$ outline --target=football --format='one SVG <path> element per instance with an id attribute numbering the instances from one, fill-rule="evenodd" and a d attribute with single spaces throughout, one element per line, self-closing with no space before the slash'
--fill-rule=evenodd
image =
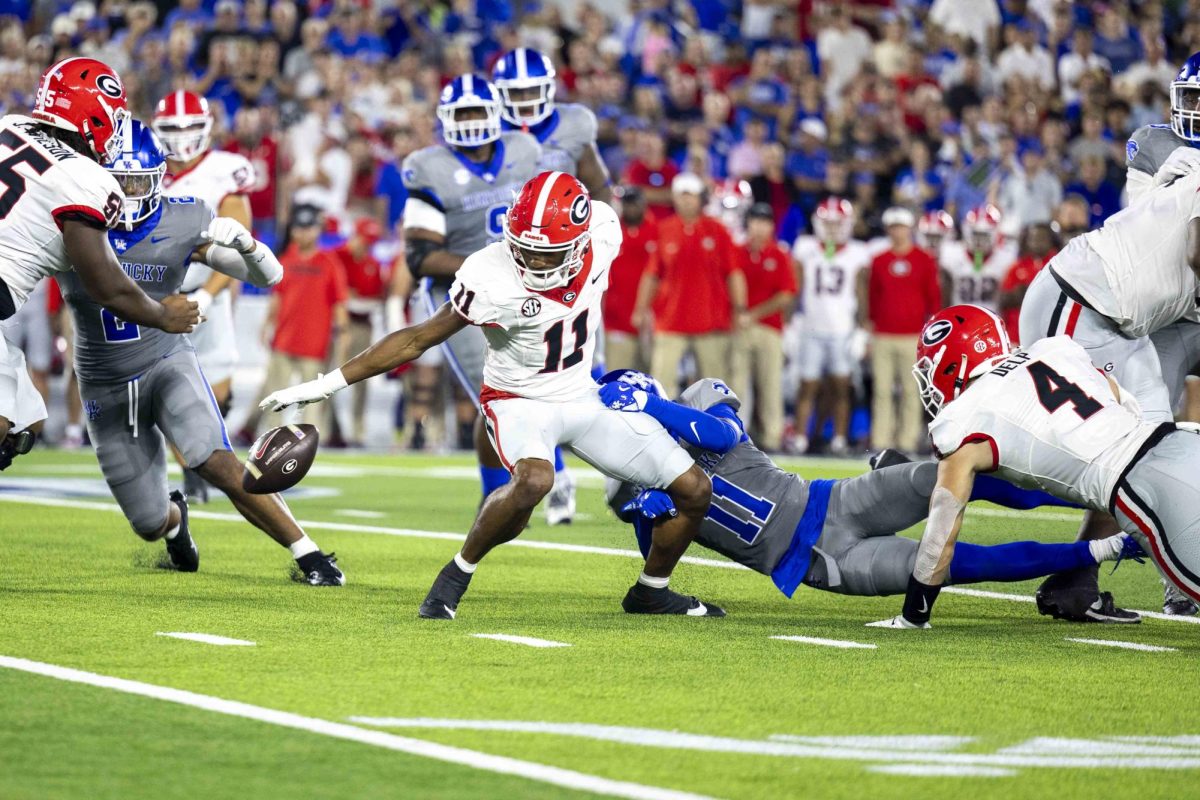
<path id="1" fill-rule="evenodd" d="M 254 494 L 270 494 L 286 490 L 297 484 L 308 472 L 315 458 L 318 446 L 319 436 L 317 428 L 310 424 L 280 426 L 265 433 L 252 445 L 243 472 L 243 489 Z"/>

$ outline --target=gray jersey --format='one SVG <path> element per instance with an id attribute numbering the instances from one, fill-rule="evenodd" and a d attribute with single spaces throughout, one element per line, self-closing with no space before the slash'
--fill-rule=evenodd
<path id="1" fill-rule="evenodd" d="M 126 382 L 143 373 L 180 344 L 180 336 L 122 321 L 93 301 L 74 272 L 66 272 L 56 276 L 65 299 L 72 309 L 75 323 L 74 367 L 80 379 L 93 384 Z M 184 278 L 191 253 L 202 244 L 201 233 L 207 229 L 214 216 L 213 210 L 202 201 L 194 198 L 164 197 L 157 221 L 149 220 L 132 232 L 116 229 L 110 232 L 109 239 L 124 271 L 152 298 L 159 300 L 178 292 Z"/>
<path id="2" fill-rule="evenodd" d="M 538 130 L 537 137 L 543 147 L 543 155 L 539 167 L 544 170 L 559 171 L 578 176 L 578 163 L 588 148 L 594 146 L 597 134 L 597 121 L 594 113 L 583 105 L 575 104 L 557 104 L 555 114 L 549 121 L 544 130 Z"/>
<path id="3" fill-rule="evenodd" d="M 712 479 L 712 503 L 701 524 L 697 539 L 699 543 L 759 572 L 770 575 L 788 550 L 808 500 L 808 486 L 802 478 L 778 467 L 747 438 L 723 455 L 688 446 L 687 450 Z M 741 405 L 737 397 L 720 381 L 705 378 L 689 387 L 679 399 L 678 403 L 700 410 L 706 410 L 719 403 L 726 403 L 736 409 Z M 615 493 L 610 491 L 610 506 L 616 511 L 640 492 L 640 488 L 623 483 Z"/>
<path id="4" fill-rule="evenodd" d="M 1141 172 L 1153 177 L 1170 154 L 1182 146 L 1188 146 L 1189 142 L 1176 135 L 1169 124 L 1151 124 L 1138 129 L 1131 135 L 1126 145 L 1127 170 Z"/>
<path id="5" fill-rule="evenodd" d="M 474 164 L 450 147 L 439 145 L 424 148 L 409 155 L 402 164 L 402 179 L 411 200 L 419 200 L 444 217 L 444 233 L 447 251 L 466 257 L 503 237 L 502 219 L 523 185 L 538 173 L 542 150 L 534 136 L 521 132 L 506 132 L 501 135 L 490 164 Z M 418 221 L 413 227 L 427 227 Z"/>

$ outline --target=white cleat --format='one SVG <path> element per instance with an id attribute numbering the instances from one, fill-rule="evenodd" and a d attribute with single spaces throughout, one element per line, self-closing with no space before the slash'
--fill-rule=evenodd
<path id="1" fill-rule="evenodd" d="M 547 524 L 551 526 L 571 523 L 576 511 L 576 483 L 567 469 L 555 473 L 555 482 L 550 492 L 547 496 L 545 509 Z"/>
<path id="2" fill-rule="evenodd" d="M 897 629 L 930 629 L 932 626 L 928 622 L 918 625 L 909 621 L 901 615 L 896 615 L 895 617 L 870 623 L 866 623 L 866 627 Z"/>

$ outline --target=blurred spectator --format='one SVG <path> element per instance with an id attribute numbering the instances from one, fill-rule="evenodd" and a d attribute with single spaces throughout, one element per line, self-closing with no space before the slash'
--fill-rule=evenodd
<path id="1" fill-rule="evenodd" d="M 1019 327 L 1019 311 L 1026 292 L 1034 277 L 1058 252 L 1054 247 L 1053 234 L 1050 225 L 1041 224 L 1028 227 L 1024 232 L 1020 258 L 1013 265 L 1005 277 L 1001 287 L 1000 308 L 1011 338 L 1015 342 L 1021 342 Z"/>
<path id="2" fill-rule="evenodd" d="M 669 216 L 672 212 L 672 182 L 679 173 L 678 169 L 666 156 L 664 137 L 660 130 L 650 128 L 639 132 L 636 139 L 635 157 L 626 166 L 624 172 L 624 183 L 643 189 L 646 200 L 648 212 L 657 219 Z"/>
<path id="3" fill-rule="evenodd" d="M 758 202 L 751 207 L 746 218 L 746 243 L 736 249 L 737 265 L 745 277 L 747 292 L 747 323 L 735 338 L 732 359 L 745 365 L 744 384 L 752 389 L 753 411 L 744 405 L 744 419 L 751 421 L 754 441 L 765 451 L 778 451 L 781 446 L 784 406 L 782 386 L 783 358 L 782 333 L 786 317 L 790 316 L 798 288 L 796 275 L 789 254 L 780 247 L 775 238 L 775 212 L 770 204 Z M 744 397 L 743 403 L 748 404 L 750 397 Z"/>
<path id="4" fill-rule="evenodd" d="M 761 174 L 763 166 L 762 161 L 764 148 L 768 133 L 768 124 L 760 117 L 754 116 L 747 119 L 743 126 L 743 139 L 731 148 L 728 156 L 727 171 L 730 177 L 739 178 L 749 178 Z"/>
<path id="5" fill-rule="evenodd" d="M 675 177 L 670 188 L 676 213 L 658 222 L 658 260 L 642 277 L 633 319 L 636 328 L 645 329 L 652 312 L 655 332 L 650 372 L 673 394 L 679 384 L 680 361 L 689 349 L 694 353 L 700 376 L 725 376 L 736 394 L 744 395 L 740 366 L 730 360 L 730 335 L 735 326 L 745 327 L 746 287 L 744 275 L 737 269 L 733 244 L 723 224 L 701 213 L 704 184 L 699 176 L 685 172 Z"/>
<path id="6" fill-rule="evenodd" d="M 402 124 L 391 131 L 389 157 L 379 166 L 374 191 L 377 205 L 376 216 L 384 220 L 387 231 L 399 236 L 400 230 L 399 224 L 408 195 L 407 190 L 403 183 L 401 172 L 401 165 L 405 157 L 416 149 L 414 131 L 406 124 Z"/>
<path id="7" fill-rule="evenodd" d="M 962 36 L 971 39 L 979 50 L 984 53 L 991 52 L 1001 20 L 997 0 L 934 0 L 930 7 L 928 20 L 948 35 Z"/>
<path id="8" fill-rule="evenodd" d="M 908 158 L 908 165 L 900 170 L 895 179 L 892 202 L 921 212 L 943 208 L 945 186 L 942 178 L 934 168 L 927 144 L 922 139 L 914 139 L 909 143 Z"/>
<path id="9" fill-rule="evenodd" d="M 821 76 L 825 89 L 825 101 L 835 109 L 841 106 L 843 88 L 853 80 L 862 65 L 871 58 L 873 47 L 870 36 L 861 28 L 854 25 L 848 9 L 840 4 L 829 7 L 826 22 L 818 33 L 816 49 L 821 65 Z"/>
<path id="10" fill-rule="evenodd" d="M 223 149 L 245 156 L 253 165 L 256 182 L 249 195 L 253 226 L 256 232 L 269 234 L 268 245 L 274 242 L 276 218 L 279 209 L 278 182 L 280 163 L 279 142 L 270 133 L 263 111 L 254 107 L 242 107 L 234 117 L 234 137 Z"/>
<path id="11" fill-rule="evenodd" d="M 1069 194 L 1057 210 L 1053 224 L 1059 240 L 1060 248 L 1065 246 L 1071 239 L 1090 231 L 1090 206 L 1086 199 L 1076 194 Z"/>
<path id="12" fill-rule="evenodd" d="M 1039 85 L 1044 91 L 1054 88 L 1054 62 L 1047 50 L 1038 44 L 1036 30 L 1031 22 L 1022 18 L 1014 26 L 1016 33 L 1014 40 L 999 56 L 996 63 L 996 70 L 1002 82 L 1007 84 L 1015 78 L 1025 82 Z"/>
<path id="13" fill-rule="evenodd" d="M 347 348 L 350 353 L 363 352 L 374 340 L 374 321 L 382 312 L 387 293 L 387 284 L 382 266 L 372 254 L 372 250 L 383 235 L 383 228 L 375 218 L 363 217 L 356 222 L 352 234 L 347 241 L 332 251 L 342 270 L 347 293 L 345 304 L 348 320 Z M 368 381 L 363 381 L 351 387 L 353 428 L 349 437 L 352 442 L 360 443 L 364 441 L 364 426 Z"/>
<path id="14" fill-rule="evenodd" d="M 1065 187 L 1064 191 L 1069 194 L 1075 194 L 1083 198 L 1089 205 L 1089 226 L 1094 229 L 1101 226 L 1108 217 L 1121 209 L 1121 190 L 1106 177 L 1106 165 L 1105 160 L 1093 154 L 1083 158 L 1080 163 L 1079 179 Z"/>
<path id="15" fill-rule="evenodd" d="M 1144 86 L 1149 85 L 1154 93 L 1162 94 L 1174 79 L 1179 69 L 1178 65 L 1167 60 L 1165 44 L 1160 37 L 1154 36 L 1145 41 L 1145 50 L 1143 59 L 1133 64 L 1126 70 L 1115 77 L 1115 87 L 1127 100 L 1131 100 Z"/>
<path id="16" fill-rule="evenodd" d="M 920 397 L 910 372 L 915 358 L 917 336 L 927 320 L 941 308 L 942 295 L 937 264 L 933 256 L 914 245 L 913 238 L 914 216 L 906 209 L 894 206 L 882 215 L 889 242 L 888 249 L 874 258 L 869 269 L 859 274 L 859 325 L 870 332 L 871 363 L 874 381 L 872 445 L 875 449 L 896 448 L 909 453 L 917 452 L 922 424 Z M 895 408 L 898 383 L 899 411 Z"/>
<path id="17" fill-rule="evenodd" d="M 899 76 L 909 60 L 912 45 L 908 41 L 905 20 L 898 14 L 891 11 L 884 21 L 882 40 L 873 46 L 873 60 L 876 70 L 880 76 L 891 79 Z"/>
<path id="18" fill-rule="evenodd" d="M 1113 143 L 1111 137 L 1105 134 L 1105 121 L 1100 111 L 1092 111 L 1084 114 L 1082 118 L 1081 133 L 1068 145 L 1067 152 L 1072 162 L 1078 165 L 1088 156 L 1097 156 L 1107 161 L 1113 157 Z"/>
<path id="19" fill-rule="evenodd" d="M 1049 222 L 1063 195 L 1062 187 L 1057 177 L 1045 167 L 1042 148 L 1039 142 L 1032 142 L 1021 148 L 1019 167 L 1003 181 L 999 191 L 997 204 L 1005 217 L 1006 232 L 1017 231 L 1023 226 Z"/>
<path id="20" fill-rule="evenodd" d="M 610 267 L 609 287 L 603 302 L 603 314 L 605 341 L 605 361 L 611 368 L 648 369 L 641 346 L 641 334 L 652 335 L 652 330 L 639 330 L 632 320 L 640 283 L 645 272 L 657 272 L 658 230 L 656 223 L 647 214 L 644 194 L 637 187 L 625 187 L 620 194 L 619 205 L 623 238 L 620 252 Z"/>
<path id="21" fill-rule="evenodd" d="M 780 227 L 793 206 L 795 193 L 793 184 L 785 170 L 785 148 L 777 142 L 771 142 L 762 148 L 762 168 L 760 173 L 749 180 L 749 185 L 755 202 L 767 204 L 773 211 L 775 224 Z"/>
<path id="22" fill-rule="evenodd" d="M 1096 31 L 1095 48 L 1098 54 L 1106 58 L 1114 71 L 1122 72 L 1141 57 L 1141 45 L 1127 21 L 1128 8 L 1124 6 L 1110 5 L 1099 7 L 1096 23 Z"/>
<path id="23" fill-rule="evenodd" d="M 1094 42 L 1093 32 L 1087 28 L 1080 27 L 1073 32 L 1071 51 L 1058 58 L 1058 76 L 1062 100 L 1067 104 L 1078 102 L 1080 98 L 1079 85 L 1084 74 L 1097 70 L 1111 72 L 1111 66 L 1107 59 L 1094 52 L 1093 46 Z"/>

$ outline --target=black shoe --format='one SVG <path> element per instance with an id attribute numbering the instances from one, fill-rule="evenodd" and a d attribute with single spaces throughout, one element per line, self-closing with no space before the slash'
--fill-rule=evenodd
<path id="1" fill-rule="evenodd" d="M 418 612 L 419 617 L 429 619 L 455 619 L 457 606 L 468 588 L 473 573 L 465 573 L 453 559 L 440 571 Z"/>
<path id="2" fill-rule="evenodd" d="M 188 503 L 201 504 L 207 503 L 209 498 L 209 483 L 195 470 L 183 467 L 184 485 L 183 491 Z"/>
<path id="3" fill-rule="evenodd" d="M 1193 616 L 1200 612 L 1200 608 L 1192 599 L 1170 584 L 1164 583 L 1164 598 L 1163 613 L 1174 616 Z"/>
<path id="4" fill-rule="evenodd" d="M 1039 613 L 1058 619 L 1079 622 L 1088 622 L 1087 611 L 1098 599 L 1100 595 L 1098 583 L 1098 565 L 1056 573 L 1046 578 L 1037 590 L 1035 597 Z"/>
<path id="5" fill-rule="evenodd" d="M 300 557 L 297 561 L 302 580 L 312 586 L 341 586 L 345 584 L 345 576 L 338 567 L 334 552 L 328 554 L 319 551 Z"/>
<path id="6" fill-rule="evenodd" d="M 667 614 L 693 616 L 724 617 L 727 613 L 721 608 L 703 603 L 693 596 L 685 596 L 675 592 L 667 587 L 653 588 L 636 582 L 629 590 L 622 602 L 623 611 L 632 614 Z"/>
<path id="7" fill-rule="evenodd" d="M 1117 624 L 1139 624 L 1142 619 L 1139 613 L 1116 607 L 1111 592 L 1102 592 L 1099 597 L 1085 612 L 1085 622 Z"/>
<path id="8" fill-rule="evenodd" d="M 173 491 L 169 496 L 171 502 L 179 508 L 180 514 L 179 530 L 175 537 L 165 541 L 168 557 L 173 567 L 182 572 L 197 572 L 199 565 L 199 556 L 198 549 L 190 534 L 188 519 L 188 506 L 187 502 L 179 491 Z"/>
<path id="9" fill-rule="evenodd" d="M 876 470 L 912 462 L 910 458 L 902 452 L 898 450 L 890 448 L 886 448 L 870 457 L 869 462 L 871 470 Z"/>

